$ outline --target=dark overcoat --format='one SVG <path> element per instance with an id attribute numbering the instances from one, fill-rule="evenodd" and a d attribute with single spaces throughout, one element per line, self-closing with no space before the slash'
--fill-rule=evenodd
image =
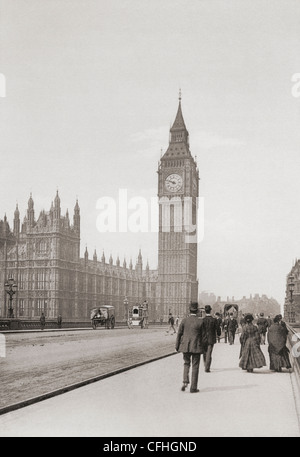
<path id="1" fill-rule="evenodd" d="M 203 346 L 202 342 L 203 334 L 203 320 L 199 318 L 195 315 L 191 315 L 184 319 L 183 319 L 179 327 L 175 347 L 176 351 L 184 353 L 203 353 Z"/>
<path id="2" fill-rule="evenodd" d="M 205 316 L 203 319 L 203 340 L 207 339 L 206 340 L 207 345 L 212 345 L 216 343 L 217 336 L 221 336 L 221 330 L 220 325 L 217 319 L 211 316 Z"/>

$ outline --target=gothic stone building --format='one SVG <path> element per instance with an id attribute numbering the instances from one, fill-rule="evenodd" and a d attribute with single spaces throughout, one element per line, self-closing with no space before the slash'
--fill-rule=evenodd
<path id="1" fill-rule="evenodd" d="M 128 266 L 125 259 L 121 266 L 119 257 L 114 264 L 111 256 L 107 262 L 104 255 L 98 260 L 96 250 L 91 260 L 86 249 L 84 258 L 80 258 L 80 209 L 77 200 L 74 211 L 72 224 L 68 211 L 65 215 L 61 215 L 61 204 L 58 192 L 48 212 L 42 211 L 36 220 L 33 197 L 29 197 L 27 213 L 21 226 L 19 208 L 15 210 L 12 230 L 6 217 L 0 223 L 0 316 L 4 317 L 8 316 L 8 295 L 5 291 L 4 283 L 12 276 L 19 287 L 13 300 L 15 317 L 30 318 L 38 318 L 43 311 L 48 318 L 56 318 L 60 313 L 64 319 L 89 319 L 91 308 L 105 304 L 115 305 L 117 320 L 125 320 L 126 312 L 123 304 L 126 296 L 130 305 L 141 303 L 146 299 L 149 304 L 149 320 L 157 320 L 162 316 L 165 320 L 170 312 L 182 316 L 186 313 L 189 302 L 197 300 L 198 291 L 197 274 L 197 244 L 194 238 L 187 243 L 186 235 L 191 235 L 191 231 L 186 228 L 184 201 L 189 197 L 191 204 L 191 221 L 196 226 L 198 186 L 198 169 L 189 149 L 189 135 L 183 119 L 180 100 L 175 121 L 170 131 L 169 147 L 161 159 L 158 172 L 158 193 L 160 205 L 159 225 L 158 270 L 150 270 L 148 264 L 143 270 L 143 259 L 140 251 L 134 268 L 131 260 Z M 167 211 L 169 224 L 166 230 L 164 216 Z"/>
<path id="2" fill-rule="evenodd" d="M 125 259 L 121 267 L 119 257 L 114 266 L 112 256 L 107 263 L 103 254 L 99 262 L 95 251 L 91 261 L 86 248 L 84 258 L 80 258 L 80 209 L 77 201 L 74 209 L 73 224 L 71 224 L 68 211 L 65 216 L 61 216 L 60 198 L 57 194 L 49 212 L 42 211 L 35 221 L 34 204 L 32 197 L 29 197 L 27 214 L 20 230 L 20 217 L 18 207 L 15 212 L 13 230 L 11 230 L 5 216 L 4 221 L 0 221 L 0 295 L 1 317 L 7 316 L 8 310 L 8 300 L 4 285 L 8 278 L 13 277 L 18 286 L 17 294 L 13 301 L 15 317 L 34 318 L 40 316 L 42 311 L 50 318 L 55 318 L 59 314 L 68 319 L 87 319 L 90 315 L 90 309 L 96 306 L 106 304 L 115 306 L 118 319 L 122 320 L 125 316 L 124 303 L 125 295 L 131 304 L 141 303 L 147 297 L 148 301 L 152 302 L 155 289 L 152 285 L 156 278 L 155 272 L 151 271 L 148 266 L 143 270 L 142 256 L 139 252 L 137 263 L 134 269 L 131 260 L 128 268 Z"/>
<path id="3" fill-rule="evenodd" d="M 286 320 L 292 323 L 300 324 L 300 260 L 296 259 L 294 264 L 286 277 L 286 291 L 284 307 L 284 316 Z M 290 283 L 293 283 L 292 292 L 292 298 L 291 296 L 290 287 Z"/>

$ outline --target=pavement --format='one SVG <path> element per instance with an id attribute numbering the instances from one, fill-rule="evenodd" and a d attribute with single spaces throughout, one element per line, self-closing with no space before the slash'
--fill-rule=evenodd
<path id="1" fill-rule="evenodd" d="M 7 437 L 248 437 L 300 437 L 299 418 L 296 407 L 294 385 L 291 374 L 287 371 L 280 373 L 271 372 L 267 367 L 248 373 L 238 368 L 240 344 L 230 346 L 222 342 L 215 345 L 211 373 L 204 373 L 202 358 L 199 377 L 199 393 L 190 394 L 189 390 L 181 392 L 183 365 L 182 354 L 175 354 L 163 359 L 153 362 L 75 390 L 13 412 L 0 416 L 0 437 Z M 262 346 L 268 364 L 267 346 Z M 167 338 L 174 338 L 175 343 L 175 335 L 168 335 Z"/>

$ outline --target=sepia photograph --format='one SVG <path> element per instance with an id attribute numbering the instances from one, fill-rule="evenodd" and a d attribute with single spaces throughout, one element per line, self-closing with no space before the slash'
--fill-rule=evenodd
<path id="1" fill-rule="evenodd" d="M 300 437 L 300 213 L 298 207 L 300 188 L 300 1 L 291 0 L 0 0 L 0 437 L 42 437 L 99 438 L 98 451 L 143 454 L 154 452 L 200 452 L 199 438 L 266 437 Z"/>

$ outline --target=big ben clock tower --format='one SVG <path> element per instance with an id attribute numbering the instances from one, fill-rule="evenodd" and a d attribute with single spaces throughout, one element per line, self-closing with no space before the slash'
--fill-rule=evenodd
<path id="1" fill-rule="evenodd" d="M 189 150 L 189 134 L 186 128 L 181 109 L 181 95 L 180 93 L 178 109 L 174 123 L 170 130 L 169 146 L 159 163 L 158 176 L 159 220 L 158 258 L 157 307 L 157 313 L 166 319 L 170 311 L 175 315 L 184 316 L 188 312 L 189 302 L 198 300 L 197 259 L 197 204 L 199 175 L 197 165 Z"/>

